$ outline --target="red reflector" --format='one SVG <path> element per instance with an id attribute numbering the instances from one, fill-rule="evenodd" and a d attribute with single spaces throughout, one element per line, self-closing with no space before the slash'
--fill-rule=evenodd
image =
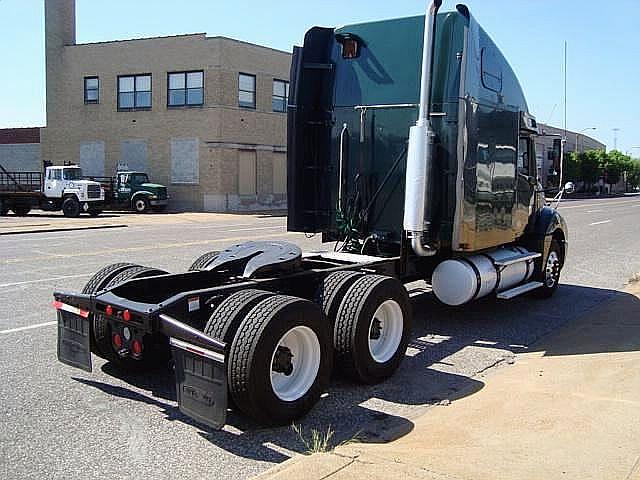
<path id="1" fill-rule="evenodd" d="M 88 318 L 90 312 L 89 311 L 80 309 L 79 311 L 79 315 L 84 318 Z"/>
<path id="2" fill-rule="evenodd" d="M 124 309 L 122 316 L 123 320 L 127 321 L 127 322 L 131 320 L 131 314 L 129 310 L 127 308 L 125 311 Z"/>
<path id="3" fill-rule="evenodd" d="M 107 305 L 105 309 L 105 311 L 106 315 L 111 316 L 113 315 L 113 307 L 111 305 Z"/>
<path id="4" fill-rule="evenodd" d="M 113 341 L 114 346 L 119 349 L 121 348 L 123 343 L 122 339 L 120 335 L 116 333 L 117 334 L 114 334 L 112 339 Z"/>
<path id="5" fill-rule="evenodd" d="M 62 302 L 58 301 L 54 301 L 53 300 L 52 305 L 55 309 L 60 310 L 62 307 Z"/>
<path id="6" fill-rule="evenodd" d="M 137 340 L 134 340 L 132 343 L 132 350 L 135 355 L 140 355 L 142 352 L 143 347 L 141 342 Z"/>

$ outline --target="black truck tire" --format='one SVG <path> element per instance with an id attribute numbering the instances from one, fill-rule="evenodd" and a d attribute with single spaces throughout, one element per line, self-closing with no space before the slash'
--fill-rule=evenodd
<path id="1" fill-rule="evenodd" d="M 116 263 L 104 267 L 94 274 L 89 280 L 81 292 L 84 294 L 93 294 L 105 287 L 114 276 L 127 269 L 138 265 L 130 263 Z"/>
<path id="2" fill-rule="evenodd" d="M 20 205 L 16 205 L 12 206 L 12 210 L 16 216 L 25 216 L 30 212 L 31 208 L 29 205 L 25 205 L 19 204 Z"/>
<path id="3" fill-rule="evenodd" d="M 333 327 L 338 309 L 346 292 L 355 281 L 364 274 L 360 272 L 344 270 L 331 273 L 324 278 L 316 290 L 314 297 L 314 302 L 319 304 L 330 323 L 330 330 L 333 331 Z"/>
<path id="4" fill-rule="evenodd" d="M 558 288 L 560 276 L 564 261 L 562 248 L 559 242 L 556 238 L 552 238 L 550 245 L 549 252 L 544 264 L 542 264 L 537 276 L 537 280 L 543 283 L 543 286 L 533 291 L 538 298 L 550 298 Z"/>
<path id="5" fill-rule="evenodd" d="M 330 333 L 319 306 L 310 301 L 295 297 L 276 295 L 264 299 L 250 311 L 240 325 L 230 348 L 228 363 L 228 381 L 229 389 L 236 406 L 243 412 L 261 424 L 272 425 L 285 425 L 305 414 L 313 407 L 329 384 L 332 360 Z"/>
<path id="6" fill-rule="evenodd" d="M 147 198 L 143 196 L 139 196 L 133 200 L 133 208 L 136 213 L 148 213 L 150 209 L 150 204 Z"/>
<path id="7" fill-rule="evenodd" d="M 62 210 L 65 217 L 74 218 L 80 216 L 81 208 L 80 203 L 75 196 L 67 196 L 63 201 L 62 206 Z"/>
<path id="8" fill-rule="evenodd" d="M 262 300 L 274 294 L 267 291 L 252 289 L 246 289 L 233 293 L 219 304 L 213 312 L 205 326 L 204 333 L 212 337 L 230 344 L 239 325 L 251 309 Z"/>
<path id="9" fill-rule="evenodd" d="M 211 251 L 206 253 L 205 253 L 196 259 L 189 268 L 188 271 L 197 271 L 204 270 L 208 264 L 217 258 L 220 252 L 218 251 Z"/>
<path id="10" fill-rule="evenodd" d="M 412 321 L 412 315 L 408 293 L 400 281 L 392 277 L 376 275 L 364 275 L 355 281 L 347 291 L 337 313 L 334 329 L 334 348 L 336 352 L 336 361 L 342 370 L 357 381 L 368 384 L 375 384 L 387 378 L 393 374 L 403 359 L 409 341 Z"/>
<path id="11" fill-rule="evenodd" d="M 111 279 L 105 288 L 113 288 L 120 284 L 132 279 L 142 278 L 156 275 L 160 275 L 168 273 L 166 271 L 154 268 L 137 265 L 135 265 L 117 274 Z"/>

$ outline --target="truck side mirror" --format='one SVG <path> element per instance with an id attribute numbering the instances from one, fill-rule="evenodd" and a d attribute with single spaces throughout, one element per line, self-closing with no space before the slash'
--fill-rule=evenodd
<path id="1" fill-rule="evenodd" d="M 573 182 L 567 182 L 564 187 L 564 193 L 568 194 L 572 194 L 575 190 L 575 186 Z"/>

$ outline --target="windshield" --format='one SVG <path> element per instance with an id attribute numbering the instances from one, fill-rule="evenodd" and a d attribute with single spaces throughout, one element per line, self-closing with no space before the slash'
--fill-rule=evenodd
<path id="1" fill-rule="evenodd" d="M 140 185 L 138 184 L 148 183 L 148 178 L 147 174 L 133 174 L 132 177 L 132 183 L 135 184 Z"/>
<path id="2" fill-rule="evenodd" d="M 63 169 L 63 178 L 66 180 L 81 180 L 82 178 L 82 170 L 79 168 L 67 168 Z"/>

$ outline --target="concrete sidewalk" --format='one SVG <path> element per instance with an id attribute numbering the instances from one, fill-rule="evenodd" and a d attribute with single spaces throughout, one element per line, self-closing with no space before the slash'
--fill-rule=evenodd
<path id="1" fill-rule="evenodd" d="M 414 429 L 404 437 L 387 444 L 355 443 L 338 447 L 333 453 L 297 457 L 261 475 L 259 479 L 388 479 L 392 478 L 449 480 L 470 479 L 504 480 L 511 479 L 557 479 L 640 480 L 640 283 L 623 292 L 533 346 L 530 353 L 518 355 L 516 364 L 497 369 L 482 379 L 486 385 L 478 392 L 444 406 L 435 407 L 415 421 Z"/>

